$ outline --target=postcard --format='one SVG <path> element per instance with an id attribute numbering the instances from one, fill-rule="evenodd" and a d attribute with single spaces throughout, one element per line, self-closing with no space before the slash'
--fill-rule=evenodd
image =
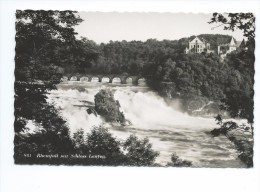
<path id="1" fill-rule="evenodd" d="M 57 0 L 53 1 L 0 0 L 0 161 L 0 191 L 7 192 L 25 191 L 29 192 L 64 191 L 117 191 L 151 191 L 247 192 L 259 192 L 259 186 L 259 53 L 259 0 L 227 0 L 223 1 L 207 0 L 182 1 L 178 0 L 166 1 L 135 0 L 107 1 L 80 0 L 70 1 Z"/>
<path id="2" fill-rule="evenodd" d="M 15 54 L 15 83 L 14 160 L 15 164 L 107 166 L 224 168 L 253 168 L 254 124 L 254 108 L 255 16 L 252 12 L 224 13 L 214 12 L 210 13 L 132 12 L 97 12 L 70 10 L 17 10 L 15 14 L 16 41 Z"/>

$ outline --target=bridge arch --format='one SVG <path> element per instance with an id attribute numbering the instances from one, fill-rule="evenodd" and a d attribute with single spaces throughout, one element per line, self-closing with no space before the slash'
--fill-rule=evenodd
<path id="1" fill-rule="evenodd" d="M 80 77 L 80 81 L 87 81 L 85 82 L 89 81 L 89 77 L 85 76 L 81 76 L 83 77 Z"/>
<path id="2" fill-rule="evenodd" d="M 133 84 L 133 78 L 131 77 L 126 77 L 125 82 L 127 84 Z"/>
<path id="3" fill-rule="evenodd" d="M 78 79 L 78 77 L 76 76 L 71 76 L 70 79 L 70 81 L 77 81 Z"/>
<path id="4" fill-rule="evenodd" d="M 63 76 L 61 79 L 62 82 L 67 81 L 68 81 L 69 78 L 67 76 Z"/>
<path id="5" fill-rule="evenodd" d="M 146 86 L 147 84 L 146 83 L 146 79 L 142 77 L 138 77 L 140 78 L 137 78 L 137 84 L 142 86 Z"/>
<path id="6" fill-rule="evenodd" d="M 101 82 L 105 83 L 109 83 L 110 82 L 110 78 L 106 76 L 105 76 L 101 78 Z"/>
<path id="7" fill-rule="evenodd" d="M 119 84 L 120 83 L 121 85 L 122 82 L 120 77 L 116 76 L 111 78 L 111 83 L 115 84 Z"/>
<path id="8" fill-rule="evenodd" d="M 100 82 L 100 78 L 97 76 L 92 76 L 90 80 L 90 82 Z"/>

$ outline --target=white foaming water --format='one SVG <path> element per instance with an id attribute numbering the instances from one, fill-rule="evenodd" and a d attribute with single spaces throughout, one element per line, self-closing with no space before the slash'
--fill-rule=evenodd
<path id="1" fill-rule="evenodd" d="M 84 129 L 87 133 L 91 130 L 93 126 L 97 126 L 103 123 L 101 116 L 96 116 L 92 114 L 91 115 L 87 113 L 86 107 L 90 105 L 91 106 L 90 104 L 85 102 L 93 102 L 96 91 L 92 90 L 87 91 L 83 92 L 76 90 L 68 89 L 70 90 L 62 90 L 52 91 L 49 97 L 49 102 L 54 102 L 57 107 L 62 110 L 61 111 L 62 115 L 66 120 L 70 128 L 71 135 L 79 129 Z"/>
<path id="2" fill-rule="evenodd" d="M 141 138 L 148 137 L 150 141 L 153 145 L 153 149 L 160 152 L 160 156 L 155 161 L 164 165 L 170 162 L 171 154 L 176 152 L 181 158 L 192 161 L 194 166 L 203 167 L 243 167 L 243 165 L 238 159 L 234 147 L 228 139 L 224 137 L 212 137 L 205 132 L 208 132 L 217 126 L 213 118 L 192 117 L 176 110 L 173 106 L 169 106 L 162 97 L 145 87 L 137 87 L 117 84 L 80 82 L 67 82 L 59 85 L 57 90 L 51 92 L 49 96 L 49 102 L 54 102 L 57 107 L 61 109 L 61 115 L 67 120 L 71 133 L 73 133 L 82 127 L 87 133 L 91 130 L 93 126 L 103 125 L 109 128 L 111 133 L 120 139 L 125 139 L 131 134 L 135 134 Z M 102 118 L 93 114 L 88 114 L 86 110 L 90 106 L 94 106 L 94 96 L 102 88 L 111 88 L 114 92 L 114 96 L 119 102 L 121 106 L 120 110 L 124 113 L 126 119 L 131 121 L 132 126 L 112 126 L 104 122 Z"/>
<path id="3" fill-rule="evenodd" d="M 176 110 L 170 106 L 168 106 L 163 98 L 159 96 L 154 92 L 151 91 L 147 92 L 134 92 L 130 90 L 117 90 L 115 93 L 115 98 L 120 102 L 122 110 L 127 118 L 132 122 L 134 126 L 136 126 L 148 129 L 160 129 L 158 128 L 168 129 L 172 130 L 173 128 L 177 129 L 179 128 L 183 129 L 188 128 L 196 129 L 205 128 L 208 130 L 217 126 L 213 118 L 210 119 L 208 118 L 192 117 Z"/>

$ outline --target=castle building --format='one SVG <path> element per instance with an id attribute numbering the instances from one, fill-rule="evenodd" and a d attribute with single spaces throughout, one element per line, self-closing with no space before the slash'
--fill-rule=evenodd
<path id="1" fill-rule="evenodd" d="M 208 42 L 204 39 L 200 37 L 198 37 L 196 36 L 195 38 L 189 41 L 189 46 L 185 48 L 184 52 L 187 54 L 190 53 L 200 53 L 204 52 L 208 53 L 215 52 L 212 50 L 210 50 L 210 43 Z"/>
<path id="2" fill-rule="evenodd" d="M 218 47 L 218 55 L 225 55 L 240 48 L 245 48 L 245 44 L 246 46 L 244 39 L 241 41 L 236 41 L 232 36 L 230 40 L 230 41 L 226 43 L 219 44 Z"/>
<path id="3" fill-rule="evenodd" d="M 230 37 L 225 39 L 221 38 L 217 40 L 217 54 L 224 58 L 227 54 L 239 49 L 244 49 L 246 48 L 246 44 L 243 38 L 243 41 L 236 41 L 234 37 Z M 210 43 L 203 38 L 201 37 L 197 37 L 196 35 L 196 37 L 189 41 L 189 43 L 188 47 L 185 48 L 184 53 L 188 54 L 191 53 L 203 53 L 201 52 L 208 53 L 212 53 L 215 51 L 210 49 Z"/>

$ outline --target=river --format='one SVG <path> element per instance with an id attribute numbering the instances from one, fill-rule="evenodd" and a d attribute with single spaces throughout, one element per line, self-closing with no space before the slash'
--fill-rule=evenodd
<path id="1" fill-rule="evenodd" d="M 49 102 L 53 102 L 57 108 L 61 109 L 61 114 L 67 121 L 72 135 L 78 129 L 82 128 L 87 133 L 95 126 L 102 125 L 108 127 L 111 133 L 119 139 L 124 140 L 131 134 L 134 134 L 141 138 L 148 137 L 152 145 L 154 150 L 159 151 L 160 155 L 157 157 L 156 162 L 164 165 L 171 161 L 171 154 L 176 153 L 182 159 L 192 161 L 194 167 L 245 167 L 243 163 L 238 159 L 234 146 L 225 136 L 213 137 L 208 132 L 217 126 L 214 118 L 193 117 L 178 110 L 178 103 L 174 101 L 170 104 L 157 94 L 146 86 L 145 81 L 138 86 L 134 86 L 130 84 L 123 85 L 118 82 L 110 83 L 89 82 L 81 81 L 66 81 L 61 83 L 57 87 L 58 89 L 50 92 L 49 98 Z M 114 96 L 119 102 L 121 106 L 121 110 L 125 116 L 132 124 L 131 126 L 116 126 L 105 123 L 102 117 L 87 113 L 86 109 L 90 106 L 94 104 L 94 96 L 99 90 L 106 88 L 110 89 L 114 91 Z"/>

